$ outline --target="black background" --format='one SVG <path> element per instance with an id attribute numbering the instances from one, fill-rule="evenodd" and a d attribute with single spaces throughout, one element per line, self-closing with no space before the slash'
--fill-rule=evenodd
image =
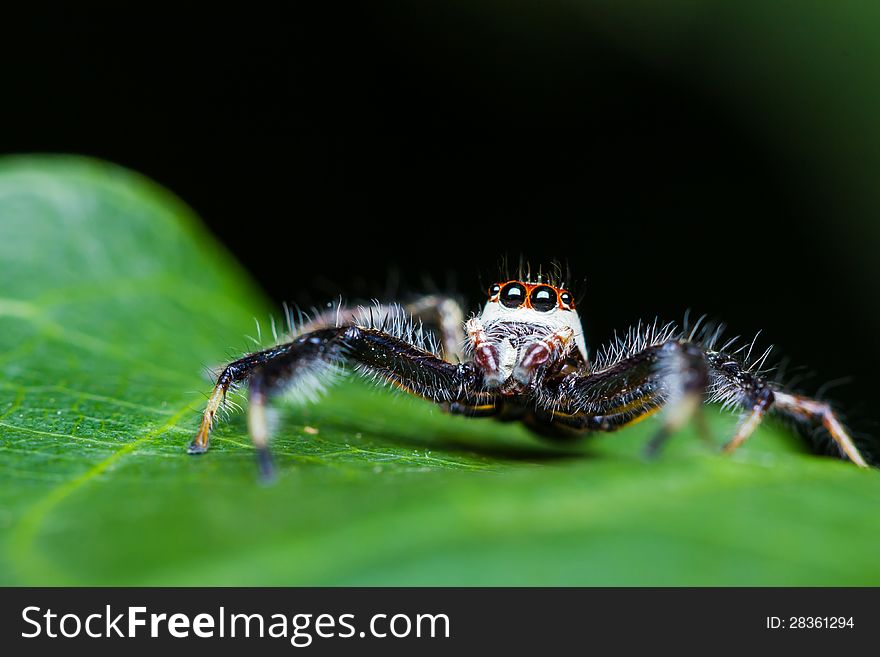
<path id="1" fill-rule="evenodd" d="M 853 382 L 833 390 L 859 430 L 875 431 L 869 420 L 880 386 L 874 381 L 877 305 L 864 281 L 875 274 L 848 255 L 842 223 L 860 240 L 836 190 L 795 150 L 753 128 L 736 104 L 725 101 L 687 66 L 659 65 L 640 56 L 566 4 L 369 3 L 345 5 L 324 3 L 241 6 L 232 14 L 163 8 L 49 8 L 8 24 L 4 36 L 0 152 L 77 152 L 115 161 L 152 177 L 190 204 L 276 301 L 318 304 L 341 294 L 359 298 L 414 293 L 433 286 L 460 293 L 475 308 L 501 255 L 567 259 L 578 278 L 588 340 L 594 346 L 640 318 L 680 319 L 687 308 L 727 321 L 733 334 L 764 330 L 759 345 L 778 344 L 779 354 L 817 374 L 802 384 L 811 393 L 828 381 L 849 376 Z M 699 61 L 709 37 L 695 40 L 691 60 Z"/>

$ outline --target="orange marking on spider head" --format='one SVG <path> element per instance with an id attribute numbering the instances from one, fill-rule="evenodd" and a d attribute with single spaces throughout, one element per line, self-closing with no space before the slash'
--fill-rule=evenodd
<path id="1" fill-rule="evenodd" d="M 542 283 L 533 283 L 515 280 L 492 284 L 488 290 L 489 302 L 499 302 L 508 307 L 522 307 L 539 310 L 549 310 L 555 307 L 561 310 L 575 310 L 575 304 L 573 296 L 567 289 Z"/>

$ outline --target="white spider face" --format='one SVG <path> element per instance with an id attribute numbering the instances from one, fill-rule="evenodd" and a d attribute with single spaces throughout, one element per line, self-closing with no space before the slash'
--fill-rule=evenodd
<path id="1" fill-rule="evenodd" d="M 587 358 L 586 345 L 579 316 L 575 308 L 573 297 L 569 291 L 546 284 L 513 280 L 492 285 L 489 290 L 489 298 L 478 319 L 482 333 L 475 338 L 495 347 L 495 355 L 485 355 L 477 358 L 488 372 L 492 384 L 508 379 L 522 364 L 525 354 L 524 347 L 535 340 L 542 340 L 557 332 L 569 329 L 575 345 L 586 362 Z"/>
<path id="2" fill-rule="evenodd" d="M 515 280 L 502 283 L 496 283 L 489 288 L 489 298 L 480 316 L 481 323 L 491 332 L 490 327 L 499 323 L 522 325 L 522 330 L 533 326 L 537 332 L 554 331 L 567 326 L 574 332 L 575 343 L 586 361 L 587 350 L 580 318 L 576 310 L 573 295 L 567 290 L 544 284 L 536 284 Z"/>

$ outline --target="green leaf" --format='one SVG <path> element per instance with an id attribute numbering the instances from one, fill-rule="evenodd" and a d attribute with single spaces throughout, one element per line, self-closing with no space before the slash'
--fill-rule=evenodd
<path id="1" fill-rule="evenodd" d="M 107 164 L 69 157 L 5 159 L 0 169 L 0 583 L 37 585 L 534 584 L 638 585 L 880 584 L 877 549 L 880 539 L 880 475 L 842 462 L 806 455 L 795 438 L 768 425 L 732 458 L 722 457 L 686 429 L 656 462 L 644 462 L 639 451 L 657 424 L 655 419 L 563 449 L 541 442 L 518 426 L 446 416 L 426 402 L 371 388 L 351 377 L 316 405 L 299 407 L 280 404 L 275 449 L 280 478 L 273 486 L 259 486 L 244 419 L 240 414 L 218 428 L 211 452 L 198 458 L 184 453 L 210 385 L 203 370 L 243 351 L 257 316 L 266 332 L 271 306 L 181 202 L 143 178 Z M 708 418 L 717 442 L 729 434 L 735 419 L 711 411 Z"/>

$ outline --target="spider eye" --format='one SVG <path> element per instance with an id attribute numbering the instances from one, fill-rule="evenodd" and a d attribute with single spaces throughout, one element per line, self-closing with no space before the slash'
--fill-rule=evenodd
<path id="1" fill-rule="evenodd" d="M 565 306 L 570 307 L 573 301 L 572 295 L 568 292 L 563 292 L 560 296 L 560 300 Z"/>
<path id="2" fill-rule="evenodd" d="M 495 284 L 490 287 L 489 292 L 489 297 L 493 297 L 499 293 L 501 288 L 500 284 Z"/>
<path id="3" fill-rule="evenodd" d="M 500 290 L 500 300 L 503 305 L 508 308 L 516 308 L 520 306 L 525 302 L 526 290 L 524 286 L 518 283 L 513 282 L 506 285 Z"/>
<path id="4" fill-rule="evenodd" d="M 530 302 L 533 309 L 542 312 L 547 312 L 553 309 L 557 306 L 557 295 L 556 290 L 548 286 L 538 286 L 531 291 L 530 298 Z"/>

